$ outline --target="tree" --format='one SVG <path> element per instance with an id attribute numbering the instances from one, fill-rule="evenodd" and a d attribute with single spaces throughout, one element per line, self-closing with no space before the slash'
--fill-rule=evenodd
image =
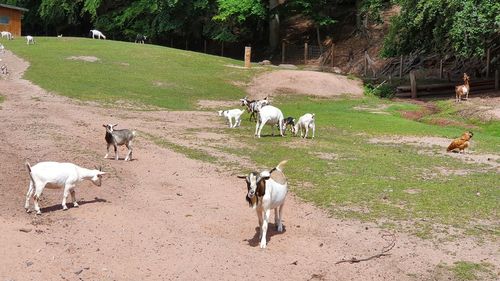
<path id="1" fill-rule="evenodd" d="M 389 32 L 385 39 L 382 54 L 387 57 L 410 53 L 417 50 L 421 50 L 425 52 L 452 53 L 460 57 L 483 56 L 487 47 L 498 39 L 500 31 L 500 3 L 496 0 L 396 0 L 401 7 L 401 14 L 392 20 Z"/>

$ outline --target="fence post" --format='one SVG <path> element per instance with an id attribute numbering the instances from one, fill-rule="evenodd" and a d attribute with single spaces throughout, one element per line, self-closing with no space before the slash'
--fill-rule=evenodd
<path id="1" fill-rule="evenodd" d="M 185 50 L 188 50 L 188 39 L 186 39 L 185 42 Z"/>
<path id="2" fill-rule="evenodd" d="M 251 66 L 251 47 L 245 47 L 245 53 L 244 58 L 245 64 L 245 68 L 250 68 Z"/>
<path id="3" fill-rule="evenodd" d="M 400 65 L 399 74 L 399 78 L 402 78 L 403 68 L 403 55 L 401 55 L 400 58 Z"/>
<path id="4" fill-rule="evenodd" d="M 286 44 L 284 40 L 282 43 L 282 52 L 281 63 L 284 64 L 285 62 L 285 52 Z"/>
<path id="5" fill-rule="evenodd" d="M 331 65 L 333 71 L 334 63 L 334 45 L 332 42 L 331 53 Z"/>
<path id="6" fill-rule="evenodd" d="M 442 79 L 443 77 L 443 61 L 441 58 L 440 63 L 440 68 L 439 79 Z"/>
<path id="7" fill-rule="evenodd" d="M 222 40 L 221 47 L 221 56 L 224 56 L 224 43 Z"/>
<path id="8" fill-rule="evenodd" d="M 490 58 L 491 48 L 492 47 L 488 48 L 487 52 L 486 63 L 486 78 L 489 78 L 490 68 Z"/>
<path id="9" fill-rule="evenodd" d="M 500 71 L 497 69 L 495 72 L 495 90 L 499 90 L 500 86 L 499 85 L 500 75 Z"/>
<path id="10" fill-rule="evenodd" d="M 204 53 L 207 53 L 207 41 L 205 38 L 204 43 Z"/>
<path id="11" fill-rule="evenodd" d="M 173 48 L 173 40 L 171 37 L 170 42 L 170 47 Z"/>
<path id="12" fill-rule="evenodd" d="M 308 48 L 308 43 L 306 43 L 308 42 L 304 43 L 304 64 L 307 64 L 307 60 Z"/>
<path id="13" fill-rule="evenodd" d="M 412 71 L 410 71 L 410 75 L 411 93 L 411 98 L 415 99 L 416 97 L 417 99 L 417 86 L 415 73 L 412 69 Z"/>

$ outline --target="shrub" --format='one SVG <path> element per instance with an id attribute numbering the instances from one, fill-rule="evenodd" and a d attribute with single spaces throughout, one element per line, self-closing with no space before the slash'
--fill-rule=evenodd
<path id="1" fill-rule="evenodd" d="M 389 99 L 394 97 L 395 95 L 395 89 L 393 86 L 386 84 L 375 86 L 371 84 L 365 84 L 364 87 L 364 91 L 365 95 L 371 95 L 376 96 L 382 98 L 387 98 Z"/>

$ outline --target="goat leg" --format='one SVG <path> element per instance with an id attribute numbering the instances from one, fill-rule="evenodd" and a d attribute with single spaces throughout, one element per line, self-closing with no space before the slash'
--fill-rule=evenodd
<path id="1" fill-rule="evenodd" d="M 119 160 L 118 148 L 117 144 L 113 144 L 115 153 L 115 160 Z"/>

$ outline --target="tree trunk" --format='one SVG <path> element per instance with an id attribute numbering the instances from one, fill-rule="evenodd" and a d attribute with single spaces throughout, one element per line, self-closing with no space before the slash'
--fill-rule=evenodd
<path id="1" fill-rule="evenodd" d="M 318 24 L 316 24 L 316 27 L 317 39 L 320 51 L 320 54 L 323 54 L 323 50 L 320 34 L 320 29 Z"/>
<path id="2" fill-rule="evenodd" d="M 279 35 L 279 16 L 276 12 L 276 14 L 272 13 L 272 9 L 274 9 L 278 4 L 278 0 L 269 0 L 269 10 L 271 17 L 270 15 L 269 24 L 269 44 L 271 51 L 274 51 L 278 46 L 280 42 Z"/>

